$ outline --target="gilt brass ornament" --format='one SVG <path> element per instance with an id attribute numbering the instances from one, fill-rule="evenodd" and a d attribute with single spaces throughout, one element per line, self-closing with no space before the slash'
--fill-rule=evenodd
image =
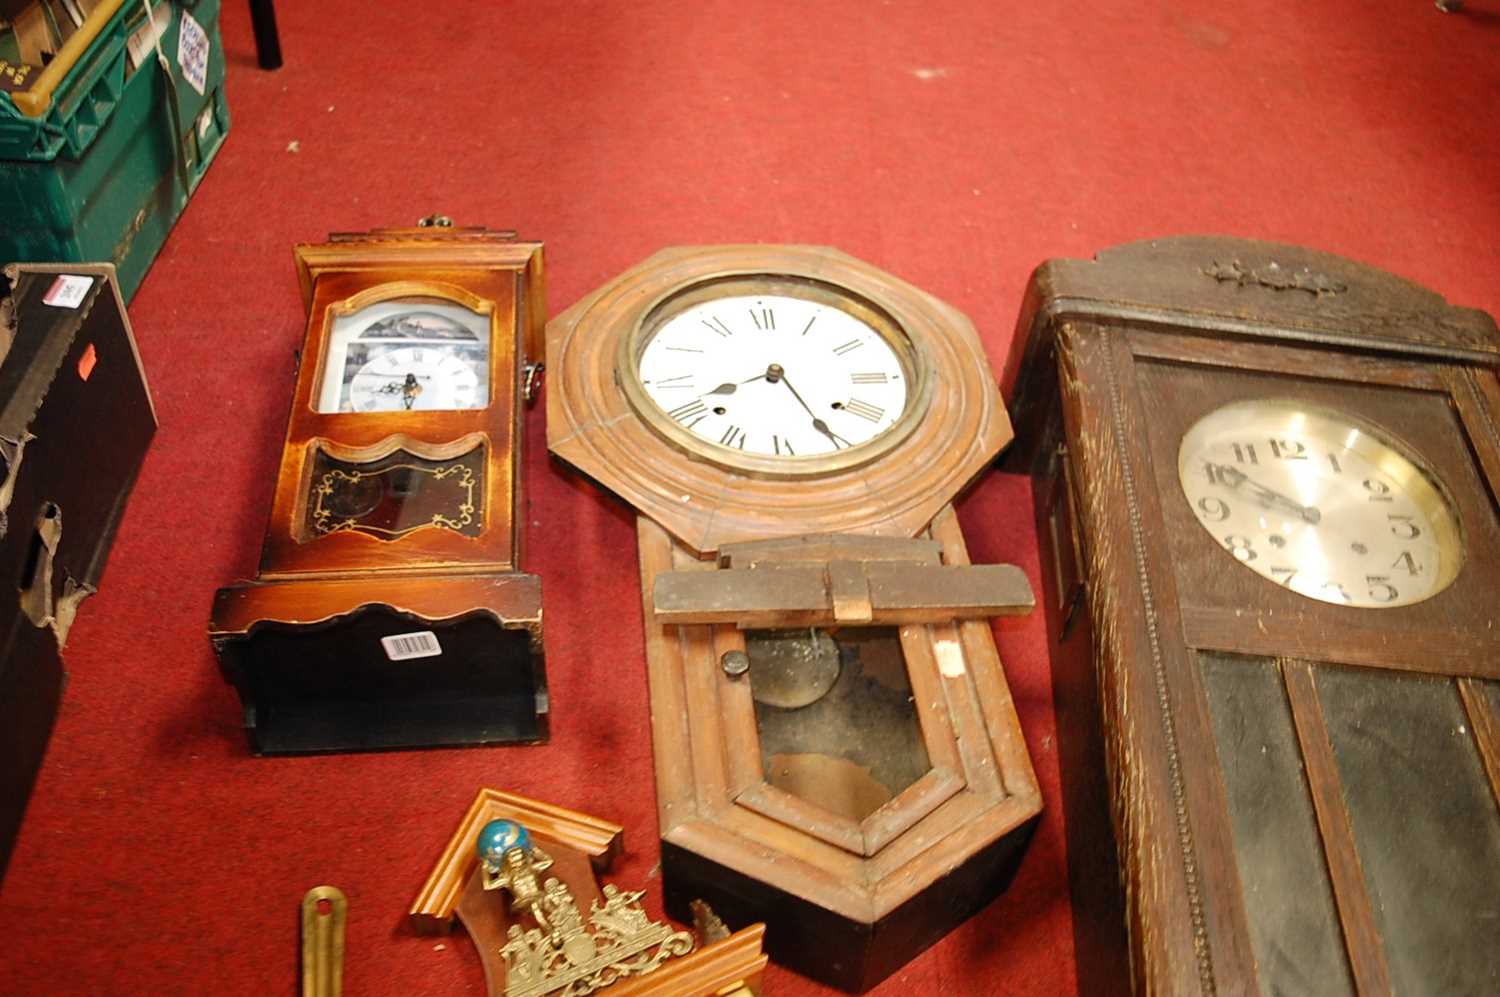
<path id="1" fill-rule="evenodd" d="M 506 944 L 499 950 L 505 966 L 506 997 L 584 997 L 625 978 L 652 972 L 670 958 L 693 951 L 693 935 L 651 920 L 641 907 L 642 891 L 623 892 L 613 885 L 603 886 L 603 904 L 591 899 L 586 922 L 571 892 L 556 878 L 538 876 L 553 865 L 553 859 L 533 843 L 523 824 L 499 818 L 485 825 L 477 842 L 485 891 L 502 890 L 509 895 L 511 912 L 518 919 L 528 915 L 536 927 L 513 922 L 508 927 Z"/>

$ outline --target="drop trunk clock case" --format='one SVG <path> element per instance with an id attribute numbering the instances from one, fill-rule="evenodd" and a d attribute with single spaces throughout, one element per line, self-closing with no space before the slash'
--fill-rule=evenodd
<path id="1" fill-rule="evenodd" d="M 961 314 L 917 289 L 833 249 L 725 245 L 664 250 L 596 291 L 548 323 L 548 435 L 551 451 L 636 507 L 665 897 L 669 912 L 686 920 L 689 901 L 702 897 L 733 927 L 764 921 L 772 959 L 851 991 L 873 986 L 996 895 L 1012 874 L 1042 805 L 987 618 L 1031 608 L 1030 585 L 1014 566 L 971 566 L 950 501 L 1011 438 L 1009 423 L 972 327 Z"/>
<path id="2" fill-rule="evenodd" d="M 258 578 L 218 591 L 209 633 L 226 676 L 239 692 L 253 749 L 263 754 L 545 740 L 548 709 L 539 578 L 522 572 L 520 449 L 524 397 L 535 374 L 545 314 L 541 245 L 504 232 L 438 226 L 334 235 L 327 244 L 297 246 L 296 259 L 309 318 Z"/>
<path id="3" fill-rule="evenodd" d="M 1494 993 L 1500 985 L 1493 916 L 1500 893 L 1500 579 L 1496 487 L 1500 482 L 1500 337 L 1491 318 L 1377 269 L 1302 248 L 1192 236 L 1104 251 L 1094 262 L 1051 260 L 1034 273 L 1004 382 L 1025 450 L 1007 458 L 1035 476 L 1064 791 L 1081 992 L 1106 992 L 1128 977 L 1141 993 Z"/>

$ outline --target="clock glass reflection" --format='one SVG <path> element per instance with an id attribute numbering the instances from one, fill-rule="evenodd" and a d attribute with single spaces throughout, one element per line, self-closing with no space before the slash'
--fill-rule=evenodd
<path id="1" fill-rule="evenodd" d="M 489 318 L 454 303 L 431 298 L 405 298 L 379 302 L 335 318 L 327 343 L 316 409 L 319 413 L 349 413 L 464 410 L 484 408 L 489 402 Z"/>
<path id="2" fill-rule="evenodd" d="M 908 788 L 932 768 L 917 716 L 898 629 L 889 627 L 845 628 L 836 630 L 812 629 L 748 631 L 745 640 L 765 782 L 813 805 L 853 821 L 862 821 Z"/>
<path id="3" fill-rule="evenodd" d="M 1437 595 L 1455 579 L 1464 556 L 1457 513 L 1434 474 L 1400 451 L 1380 430 L 1346 414 L 1314 408 L 1292 399 L 1259 399 L 1229 403 L 1203 416 L 1185 435 L 1179 451 L 1179 480 L 1197 520 L 1236 561 L 1279 585 L 1316 601 L 1376 610 L 1413 604 Z"/>

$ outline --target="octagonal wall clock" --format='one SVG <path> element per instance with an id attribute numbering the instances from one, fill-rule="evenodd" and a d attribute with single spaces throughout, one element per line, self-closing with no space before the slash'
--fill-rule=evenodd
<path id="1" fill-rule="evenodd" d="M 337 235 L 295 251 L 309 317 L 257 579 L 218 591 L 209 630 L 225 674 L 240 694 L 252 747 L 261 754 L 543 740 L 548 732 L 540 582 L 523 572 L 520 461 L 524 396 L 539 360 L 544 314 L 541 245 L 504 232 L 436 226 Z"/>
<path id="2" fill-rule="evenodd" d="M 1030 609 L 1030 585 L 1013 565 L 971 565 L 950 502 L 1011 438 L 1009 423 L 972 326 L 949 305 L 865 263 L 830 249 L 789 246 L 725 246 L 666 249 L 586 297 L 548 324 L 548 438 L 551 451 L 636 507 L 664 883 L 668 908 L 682 917 L 693 898 L 705 898 L 732 926 L 764 921 L 771 958 L 844 989 L 863 990 L 884 978 L 996 895 L 1011 876 L 1040 808 L 1040 799 L 987 618 Z"/>
<path id="3" fill-rule="evenodd" d="M 1005 381 L 1024 446 L 1007 456 L 1033 473 L 1053 669 L 1081 992 L 1114 992 L 1127 977 L 1139 993 L 1459 994 L 1500 992 L 1494 916 L 1500 900 L 1500 527 L 1500 336 L 1491 317 L 1370 266 L 1303 248 L 1224 238 L 1180 237 L 1115 247 L 1092 261 L 1048 260 L 1033 276 Z"/>

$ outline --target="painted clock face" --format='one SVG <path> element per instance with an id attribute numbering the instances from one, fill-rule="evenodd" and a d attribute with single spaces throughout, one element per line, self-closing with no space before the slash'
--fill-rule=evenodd
<path id="1" fill-rule="evenodd" d="M 1454 580 L 1462 563 L 1463 547 L 1457 514 L 1434 477 L 1362 421 L 1286 400 L 1235 402 L 1207 414 L 1185 434 L 1179 451 L 1178 470 L 1182 489 L 1199 522 L 1234 559 L 1272 581 L 1312 599 L 1353 607 L 1384 608 L 1414 604 L 1437 594 Z"/>
<path id="2" fill-rule="evenodd" d="M 647 317 L 636 345 L 633 373 L 645 398 L 648 419 L 692 451 L 733 467 L 745 457 L 769 459 L 788 473 L 827 469 L 831 464 L 848 465 L 881 453 L 910 410 L 909 400 L 914 397 L 915 351 L 899 326 L 875 306 L 829 285 L 798 278 L 757 277 L 716 281 L 672 300 Z"/>
<path id="3" fill-rule="evenodd" d="M 329 338 L 317 406 L 317 412 L 353 412 L 448 411 L 484 408 L 489 402 L 489 323 L 487 317 L 454 304 L 426 298 L 383 301 L 335 318 Z"/>

